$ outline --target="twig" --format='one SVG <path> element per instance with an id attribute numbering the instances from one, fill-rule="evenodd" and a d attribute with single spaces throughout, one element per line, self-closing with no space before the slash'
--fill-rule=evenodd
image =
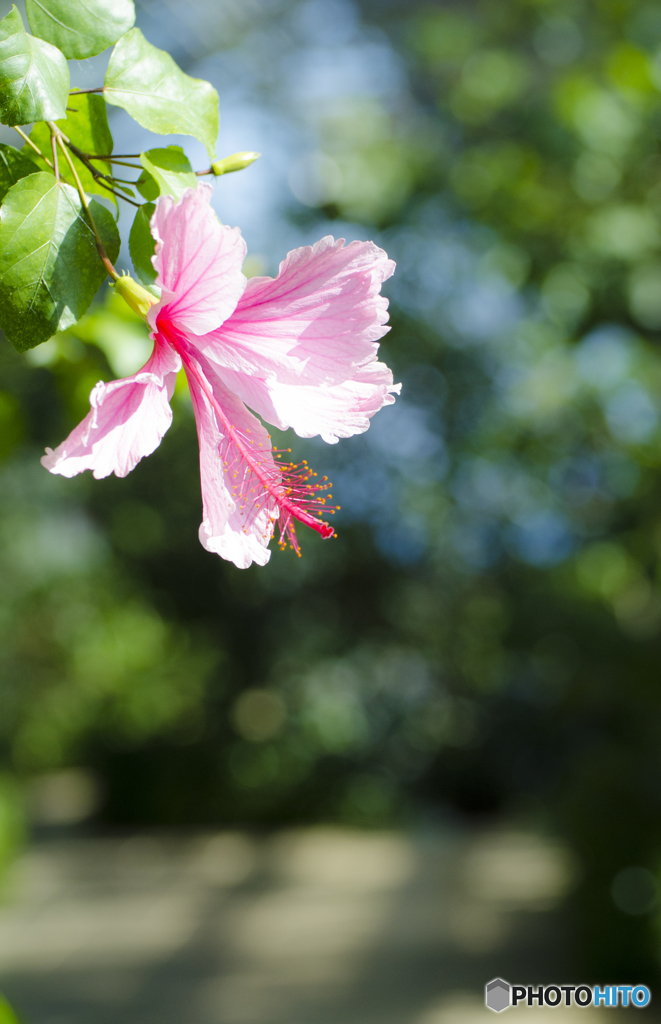
<path id="1" fill-rule="evenodd" d="M 42 154 L 40 150 L 36 145 L 21 129 L 16 126 L 13 127 L 24 140 L 44 161 L 50 168 L 54 170 L 53 165 L 49 159 Z"/>
<path id="2" fill-rule="evenodd" d="M 62 132 L 55 125 L 57 136 L 62 138 L 75 154 L 88 169 L 98 184 L 118 198 L 119 198 L 139 209 L 141 204 L 134 201 L 113 188 L 101 179 L 105 178 L 111 182 L 113 179 L 103 174 L 91 165 L 85 154 L 78 150 Z M 54 172 L 55 170 L 53 164 L 21 129 L 15 126 L 15 129 L 24 140 L 40 157 Z M 59 167 L 58 169 L 58 182 L 59 180 Z M 51 122 L 47 122 L 50 128 Z"/>
<path id="3" fill-rule="evenodd" d="M 110 181 L 112 180 L 110 176 L 95 168 L 87 157 L 77 146 L 67 139 L 66 141 L 69 148 L 78 159 L 83 163 L 93 176 L 97 180 L 102 178 Z"/>
<path id="4" fill-rule="evenodd" d="M 95 93 L 103 93 L 105 89 L 105 86 L 93 88 L 83 89 L 74 88 L 70 90 L 70 95 L 90 94 Z"/>
<path id="5" fill-rule="evenodd" d="M 90 158 L 66 137 L 64 137 L 67 145 L 71 151 L 91 173 L 97 183 L 117 197 L 123 199 L 128 203 L 137 207 L 143 204 L 135 202 L 113 188 L 105 182 L 112 182 L 113 178 L 99 171 L 91 162 Z"/>
<path id="6" fill-rule="evenodd" d="M 196 176 L 202 176 L 212 174 L 214 173 L 212 168 L 209 168 L 209 169 L 201 171 L 197 171 L 195 172 Z"/>
<path id="7" fill-rule="evenodd" d="M 134 201 L 119 191 L 114 189 L 99 177 L 95 179 L 100 187 L 104 188 L 116 197 L 121 199 L 137 208 L 141 208 L 143 204 Z"/>
<path id="8" fill-rule="evenodd" d="M 56 134 L 51 131 L 51 145 L 52 151 L 54 172 L 57 185 L 61 184 L 60 183 L 60 177 L 58 160 L 57 153 L 57 149 Z"/>
<path id="9" fill-rule="evenodd" d="M 95 238 L 97 250 L 102 261 L 108 273 L 113 280 L 118 280 L 120 276 L 106 253 L 102 240 L 95 222 L 90 210 L 86 195 L 82 187 L 79 177 L 65 143 L 65 138 L 62 133 L 53 122 L 47 122 L 51 131 L 57 133 L 57 140 L 69 165 L 72 174 L 76 183 L 77 188 Z"/>
<path id="10" fill-rule="evenodd" d="M 112 158 L 113 157 L 106 157 L 90 156 L 86 154 L 88 160 L 101 160 L 123 166 L 128 167 L 132 169 L 143 170 L 143 168 L 141 164 L 130 163 L 126 161 Z"/>
<path id="11" fill-rule="evenodd" d="M 98 159 L 102 160 L 113 161 L 117 158 L 124 159 L 139 159 L 141 154 L 117 154 L 99 155 L 95 155 L 87 154 L 90 159 Z"/>

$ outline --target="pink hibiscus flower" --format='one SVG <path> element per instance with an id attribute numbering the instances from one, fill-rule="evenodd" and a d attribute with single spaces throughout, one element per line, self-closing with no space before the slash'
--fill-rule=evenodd
<path id="1" fill-rule="evenodd" d="M 370 417 L 398 393 L 389 369 L 377 360 L 378 340 L 387 332 L 387 300 L 379 295 L 382 282 L 393 273 L 394 264 L 374 243 L 336 241 L 328 235 L 313 246 L 290 251 L 276 278 L 245 278 L 241 270 L 247 249 L 238 229 L 221 225 L 210 206 L 211 186 L 200 185 L 176 202 L 170 197 L 159 198 L 150 226 L 157 244 L 153 261 L 162 295 L 158 302 L 142 291 L 151 306 L 146 316 L 155 348 L 143 369 L 128 378 L 96 385 L 90 396 L 91 412 L 54 451 L 48 449 L 41 463 L 53 473 L 69 477 L 89 469 L 96 478 L 127 475 L 142 458 L 155 450 L 172 421 L 170 402 L 177 372 L 184 366 L 190 388 L 199 437 L 203 514 L 199 535 L 203 546 L 242 567 L 269 561 L 268 545 L 278 522 L 281 547 L 288 542 L 300 554 L 295 529 L 297 520 L 329 538 L 335 531 L 321 516 L 329 510 L 326 477 L 321 483 L 305 463 L 297 466 L 283 460 L 262 423 L 248 408 L 279 429 L 292 427 L 301 438 L 319 435 L 329 443 L 367 430 Z"/>

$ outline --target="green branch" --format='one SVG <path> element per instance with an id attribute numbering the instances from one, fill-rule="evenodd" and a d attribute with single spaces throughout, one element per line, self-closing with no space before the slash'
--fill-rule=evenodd
<path id="1" fill-rule="evenodd" d="M 98 170 L 91 162 L 90 158 L 65 136 L 64 137 L 67 146 L 71 151 L 84 165 L 90 172 L 99 185 L 109 191 L 118 198 L 122 198 L 126 202 L 138 208 L 142 205 L 135 202 L 112 187 L 108 182 L 113 182 L 114 179 Z"/>
<path id="2" fill-rule="evenodd" d="M 98 253 L 110 277 L 115 281 L 119 279 L 119 275 L 107 254 L 97 227 L 93 217 L 83 188 L 65 142 L 66 138 L 54 122 L 47 122 L 52 134 L 55 135 L 73 176 L 84 208 L 94 235 Z"/>
<path id="3" fill-rule="evenodd" d="M 23 139 L 27 145 L 31 147 L 52 170 L 54 170 L 53 164 L 41 151 L 36 145 L 21 129 L 16 126 L 13 127 Z"/>

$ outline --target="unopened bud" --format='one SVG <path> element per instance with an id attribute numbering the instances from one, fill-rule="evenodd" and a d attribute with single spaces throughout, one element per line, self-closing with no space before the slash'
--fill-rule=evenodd
<path id="1" fill-rule="evenodd" d="M 146 318 L 150 308 L 159 300 L 156 297 L 129 276 L 123 275 L 115 280 L 114 284 L 117 291 L 131 308 L 142 317 Z"/>
<path id="2" fill-rule="evenodd" d="M 216 176 L 241 170 L 247 167 L 260 157 L 261 153 L 250 151 L 241 151 L 233 154 L 227 157 L 214 161 L 211 165 L 211 169 Z"/>

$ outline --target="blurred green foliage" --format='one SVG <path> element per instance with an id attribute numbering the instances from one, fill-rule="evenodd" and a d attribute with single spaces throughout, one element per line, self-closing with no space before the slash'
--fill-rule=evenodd
<path id="1" fill-rule="evenodd" d="M 10 1006 L 4 998 L 0 995 L 0 1024 L 19 1024 L 18 1019 Z"/>
<path id="2" fill-rule="evenodd" d="M 38 450 L 58 442 L 84 413 L 93 383 L 136 370 L 150 347 L 143 326 L 111 296 L 73 329 L 23 357 L 0 349 L 0 566 L 0 717 L 5 767 L 23 777 L 76 764 L 91 767 L 105 784 L 104 821 L 128 823 L 337 819 L 363 825 L 410 820 L 421 808 L 450 807 L 461 813 L 514 813 L 563 833 L 583 865 L 572 905 L 581 964 L 599 976 L 655 978 L 658 960 L 654 914 L 626 915 L 611 899 L 614 876 L 632 865 L 658 872 L 661 859 L 661 119 L 661 20 L 658 5 L 635 0 L 520 0 L 402 5 L 366 0 L 352 43 L 367 64 L 387 49 L 393 60 L 384 88 L 348 88 L 323 103 L 308 101 L 303 114 L 315 146 L 292 167 L 289 219 L 315 236 L 353 224 L 357 236 L 374 236 L 399 262 L 390 290 L 393 328 L 383 352 L 404 384 L 401 401 L 375 418 L 368 434 L 332 447 L 295 440 L 294 448 L 331 476 L 343 511 L 333 543 L 306 536 L 301 561 L 275 552 L 268 566 L 242 572 L 206 554 L 196 542 L 200 503 L 194 423 L 183 383 L 175 399 L 175 423 L 159 450 L 125 479 L 59 481 L 40 470 Z"/>

